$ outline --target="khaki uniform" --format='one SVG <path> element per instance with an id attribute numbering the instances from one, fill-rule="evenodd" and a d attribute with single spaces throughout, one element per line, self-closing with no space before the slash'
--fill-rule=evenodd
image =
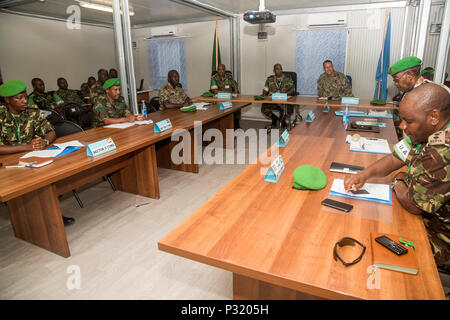
<path id="1" fill-rule="evenodd" d="M 159 96 L 160 110 L 162 110 L 166 109 L 163 102 L 167 101 L 172 104 L 174 104 L 181 105 L 185 103 L 186 99 L 188 99 L 187 95 L 181 87 L 179 87 L 173 88 L 171 84 L 167 82 L 159 91 Z"/>
<path id="2" fill-rule="evenodd" d="M 96 100 L 96 102 L 93 107 L 94 115 L 93 121 L 92 123 L 92 127 L 99 127 L 105 125 L 104 120 L 108 118 L 121 118 L 126 116 L 131 113 L 128 107 L 125 102 L 124 98 L 121 96 L 116 100 L 112 104 L 106 95 L 100 95 Z"/>
<path id="3" fill-rule="evenodd" d="M 317 89 L 319 97 L 327 97 L 338 98 L 348 96 L 352 96 L 352 90 L 350 86 L 350 83 L 348 79 L 344 74 L 340 72 L 334 71 L 334 76 L 329 76 L 325 73 L 321 74 L 318 79 L 317 83 L 318 87 Z"/>
<path id="4" fill-rule="evenodd" d="M 55 130 L 50 123 L 49 123 L 36 105 L 28 105 L 28 108 L 23 111 L 20 115 L 16 116 L 11 113 L 6 106 L 0 104 L 0 145 L 7 145 L 11 146 L 27 144 L 31 142 L 36 135 L 44 139 L 46 134 Z"/>

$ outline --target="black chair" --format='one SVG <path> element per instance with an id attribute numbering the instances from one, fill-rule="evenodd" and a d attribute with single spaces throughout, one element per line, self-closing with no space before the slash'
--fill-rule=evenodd
<path id="1" fill-rule="evenodd" d="M 295 72 L 287 71 L 283 71 L 283 74 L 286 76 L 290 77 L 294 84 L 295 91 L 294 96 L 299 95 L 299 93 L 297 91 L 297 73 Z"/>
<path id="2" fill-rule="evenodd" d="M 42 110 L 46 112 L 50 114 L 46 115 L 46 119 L 54 126 L 60 124 L 64 122 L 64 118 L 59 113 L 52 109 L 43 109 L 45 110 Z"/>
<path id="3" fill-rule="evenodd" d="M 147 109 L 149 113 L 158 111 L 160 109 L 159 98 L 158 96 L 152 98 L 149 104 L 150 110 L 147 107 Z"/>
<path id="4" fill-rule="evenodd" d="M 136 90 L 138 91 L 142 91 L 143 89 L 143 87 L 144 79 L 141 79 L 140 81 L 140 85 L 138 89 Z"/>
<path id="5" fill-rule="evenodd" d="M 93 116 L 93 112 L 87 107 L 80 104 L 71 102 L 64 105 L 63 110 L 64 115 L 65 119 L 76 123 L 83 128 L 90 128 Z"/>

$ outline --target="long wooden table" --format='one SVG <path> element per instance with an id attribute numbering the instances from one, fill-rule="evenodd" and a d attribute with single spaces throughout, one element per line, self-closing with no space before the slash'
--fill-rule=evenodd
<path id="1" fill-rule="evenodd" d="M 350 146 L 344 142 L 346 134 L 355 132 L 344 131 L 341 117 L 336 117 L 333 112 L 322 113 L 321 108 L 315 108 L 317 119 L 311 123 L 303 122 L 290 132 L 291 139 L 287 147 L 279 149 L 286 167 L 278 183 L 265 182 L 260 169 L 268 167 L 259 162 L 250 165 L 212 198 L 158 242 L 160 250 L 233 272 L 233 293 L 235 299 L 309 299 L 313 298 L 340 299 L 445 299 L 444 294 L 421 217 L 410 214 L 400 204 L 394 194 L 392 205 L 339 197 L 330 197 L 353 205 L 354 209 L 349 214 L 324 206 L 319 203 L 328 196 L 333 179 L 345 175 L 329 172 L 331 161 L 367 166 L 384 155 L 348 151 Z M 370 232 L 376 232 L 400 235 L 414 242 L 420 273 L 413 275 L 378 268 L 379 289 L 367 285 L 372 271 Z M 300 191 L 292 188 L 292 174 L 297 167 L 305 164 L 316 165 L 327 175 L 327 187 L 318 191 Z M 333 249 L 336 242 L 343 237 L 353 237 L 366 245 L 367 249 L 361 261 L 349 267 L 333 259 Z M 397 142 L 395 131 L 391 119 L 378 119 L 388 124 L 379 134 L 357 132 L 362 136 L 386 137 L 391 145 Z M 373 180 L 380 183 L 390 183 L 391 177 Z"/>
<path id="2" fill-rule="evenodd" d="M 233 113 L 244 107 L 246 103 L 234 103 L 231 109 L 221 111 L 217 104 L 208 106 L 208 110 L 184 113 L 174 109 L 156 112 L 149 115 L 154 123 L 169 118 L 174 128 L 160 133 L 154 132 L 153 125 L 137 125 L 124 129 L 116 129 L 101 127 L 70 135 L 56 139 L 57 143 L 75 140 L 88 144 L 111 137 L 117 149 L 94 158 L 86 156 L 86 147 L 56 159 L 53 163 L 41 168 L 4 168 L 8 165 L 17 165 L 19 159 L 24 153 L 0 156 L 0 161 L 3 165 L 0 169 L 0 201 L 6 202 L 15 236 L 64 257 L 69 257 L 70 253 L 61 213 L 58 196 L 77 188 L 103 176 L 110 175 L 115 187 L 119 190 L 153 198 L 159 198 L 159 188 L 157 166 L 191 172 L 198 172 L 198 164 L 193 162 L 176 165 L 172 163 L 170 156 L 171 149 L 176 142 L 171 141 L 170 137 L 175 130 L 180 129 L 188 130 L 192 136 L 195 121 L 201 121 L 207 128 L 214 127 L 222 131 L 234 128 Z"/>

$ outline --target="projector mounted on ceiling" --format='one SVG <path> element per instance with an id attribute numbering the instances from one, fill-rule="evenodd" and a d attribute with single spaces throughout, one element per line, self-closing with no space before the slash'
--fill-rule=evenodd
<path id="1" fill-rule="evenodd" d="M 276 22 L 276 15 L 269 11 L 265 10 L 265 7 L 264 0 L 260 0 L 260 4 L 259 9 L 258 11 L 251 11 L 251 10 L 244 13 L 243 19 L 247 22 L 253 24 L 257 24 L 272 23 Z"/>

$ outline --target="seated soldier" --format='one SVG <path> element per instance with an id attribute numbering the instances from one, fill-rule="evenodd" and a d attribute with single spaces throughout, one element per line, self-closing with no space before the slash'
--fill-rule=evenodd
<path id="1" fill-rule="evenodd" d="M 326 97 L 331 99 L 336 100 L 342 97 L 348 96 L 352 96 L 352 90 L 348 78 L 342 73 L 334 70 L 333 62 L 329 60 L 324 60 L 323 65 L 324 72 L 320 75 L 317 81 L 317 89 L 319 97 Z"/>
<path id="2" fill-rule="evenodd" d="M 288 96 L 291 96 L 295 94 L 295 87 L 293 82 L 291 78 L 283 74 L 283 70 L 281 64 L 278 63 L 274 65 L 274 75 L 269 76 L 266 80 L 265 85 L 263 89 L 262 95 L 266 96 L 270 95 L 274 93 L 287 93 Z M 268 131 L 270 131 L 272 127 L 276 127 L 281 119 L 272 111 L 279 110 L 280 116 L 284 113 L 282 105 L 277 104 L 262 104 L 261 111 L 267 118 L 271 119 L 272 124 L 267 127 Z M 287 116 L 291 115 L 293 111 L 293 105 L 287 105 Z"/>
<path id="3" fill-rule="evenodd" d="M 55 131 L 51 124 L 49 123 L 36 105 L 29 105 L 27 101 L 26 85 L 23 81 L 17 80 L 12 80 L 6 82 L 0 86 L 0 96 L 4 98 L 5 105 L 0 105 L 0 154 L 8 154 L 45 149 L 49 145 L 55 141 L 56 137 Z M 75 219 L 63 216 L 64 225 L 74 224 Z"/>
<path id="4" fill-rule="evenodd" d="M 168 72 L 168 83 L 163 86 L 159 91 L 159 96 L 160 110 L 175 108 L 180 108 L 184 106 L 188 106 L 192 103 L 190 99 L 181 87 L 179 83 L 179 75 L 176 70 L 172 70 Z"/>
<path id="5" fill-rule="evenodd" d="M 217 72 L 211 77 L 211 82 L 210 89 L 215 95 L 219 92 L 226 92 L 239 93 L 238 84 L 233 78 L 232 74 L 230 72 L 226 72 L 226 68 L 224 64 L 219 64 L 217 68 Z"/>
<path id="6" fill-rule="evenodd" d="M 431 245 L 437 266 L 450 273 L 450 130 L 450 94 L 439 85 L 432 83 L 424 83 L 406 94 L 400 104 L 401 128 L 405 133 L 405 138 L 394 146 L 394 152 L 377 161 L 367 168 L 354 175 L 347 176 L 344 181 L 346 191 L 355 190 L 362 187 L 367 180 L 373 177 L 383 177 L 403 167 L 408 167 L 407 172 L 401 172 L 396 175 L 393 184 L 393 189 L 401 205 L 411 213 L 422 215 Z"/>
<path id="7" fill-rule="evenodd" d="M 109 71 L 109 78 L 118 78 L 118 71 L 116 69 L 112 68 Z"/>
<path id="8" fill-rule="evenodd" d="M 32 85 L 34 90 L 28 97 L 28 104 L 32 105 L 36 105 L 42 110 L 53 110 L 57 112 L 62 116 L 62 111 L 61 106 L 63 102 L 61 98 L 56 94 L 45 93 L 45 85 L 42 79 L 38 78 L 32 78 Z"/>
<path id="9" fill-rule="evenodd" d="M 124 98 L 120 96 L 120 80 L 117 78 L 113 78 L 105 81 L 103 88 L 106 94 L 98 96 L 93 107 L 94 112 L 93 127 L 98 127 L 106 125 L 127 122 L 133 122 L 137 119 L 139 121 L 144 119 L 142 115 L 138 115 L 135 117 L 130 111 L 125 102 Z"/>
<path id="10" fill-rule="evenodd" d="M 57 81 L 57 85 L 59 89 L 55 93 L 62 99 L 63 103 L 63 105 L 69 104 L 70 103 L 83 104 L 83 102 L 80 97 L 77 91 L 75 90 L 68 89 L 68 84 L 65 78 L 60 77 Z"/>
<path id="11" fill-rule="evenodd" d="M 97 97 L 105 94 L 105 90 L 103 89 L 103 85 L 105 81 L 109 79 L 109 75 L 107 70 L 105 69 L 99 69 L 98 72 L 98 81 L 95 82 L 90 88 L 90 97 L 91 103 L 95 104 L 96 101 L 95 101 Z"/>

